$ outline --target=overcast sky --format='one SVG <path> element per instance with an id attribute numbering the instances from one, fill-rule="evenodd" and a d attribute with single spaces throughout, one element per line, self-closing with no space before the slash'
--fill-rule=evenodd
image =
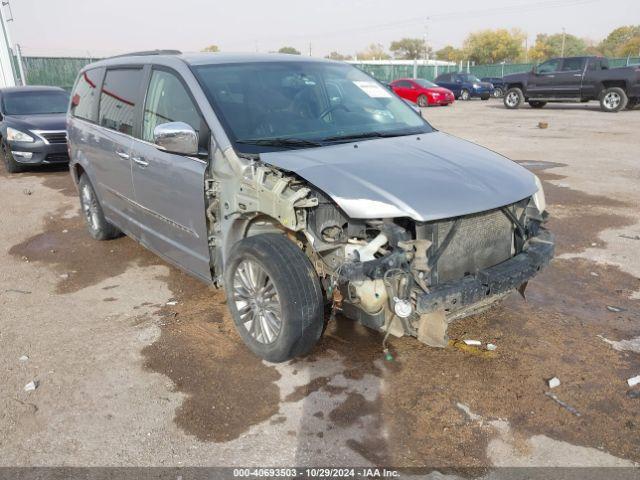
<path id="1" fill-rule="evenodd" d="M 21 44 L 26 55 L 104 56 L 130 51 L 161 48 L 173 48 L 185 51 L 198 51 L 210 44 L 215 44 L 225 51 L 272 51 L 288 44 L 308 54 L 310 43 L 313 55 L 324 55 L 333 50 L 351 54 L 373 42 L 379 42 L 388 48 L 390 41 L 404 37 L 426 37 L 435 50 L 449 44 L 459 46 L 469 32 L 490 28 L 520 28 L 528 34 L 531 43 L 537 33 L 556 33 L 565 27 L 568 33 L 599 40 L 615 27 L 640 23 L 640 0 L 459 0 L 455 1 L 403 0 L 175 0 L 10 0 L 14 20 L 8 24 L 12 42 Z"/>

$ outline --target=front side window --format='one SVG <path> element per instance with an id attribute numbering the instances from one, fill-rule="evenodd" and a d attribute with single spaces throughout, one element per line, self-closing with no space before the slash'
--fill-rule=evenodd
<path id="1" fill-rule="evenodd" d="M 129 135 L 133 135 L 134 116 L 136 104 L 142 78 L 142 69 L 115 69 L 107 71 L 100 96 L 99 123 L 101 126 Z"/>
<path id="2" fill-rule="evenodd" d="M 142 140 L 153 142 L 154 138 L 154 129 L 159 125 L 172 122 L 184 122 L 188 124 L 200 135 L 201 118 L 189 95 L 181 82 L 174 74 L 161 70 L 153 70 L 146 98 L 143 122 Z"/>
<path id="3" fill-rule="evenodd" d="M 91 121 L 95 121 L 94 114 L 99 97 L 97 90 L 97 86 L 99 81 L 102 70 L 98 69 L 93 69 L 83 72 L 80 76 L 73 91 L 70 111 L 73 116 Z"/>
<path id="4" fill-rule="evenodd" d="M 437 87 L 437 85 L 427 80 L 423 79 L 416 79 L 415 82 L 420 86 L 424 88 L 432 88 Z"/>
<path id="5" fill-rule="evenodd" d="M 3 110 L 6 115 L 28 115 L 53 114 L 66 113 L 69 102 L 69 96 L 66 92 L 57 90 L 45 91 L 37 91 L 17 91 L 4 93 L 3 98 Z"/>
<path id="6" fill-rule="evenodd" d="M 458 77 L 462 82 L 471 83 L 477 83 L 481 81 L 475 75 L 467 74 L 459 74 Z"/>
<path id="7" fill-rule="evenodd" d="M 557 71 L 560 65 L 560 59 L 553 59 L 538 65 L 536 72 L 539 74 L 543 74 L 552 73 Z"/>
<path id="8" fill-rule="evenodd" d="M 239 152 L 257 153 L 292 147 L 297 140 L 300 147 L 350 140 L 357 137 L 394 136 L 429 132 L 433 129 L 407 105 L 374 79 L 350 65 L 319 62 L 298 61 L 208 65 L 194 67 L 195 73 Z"/>

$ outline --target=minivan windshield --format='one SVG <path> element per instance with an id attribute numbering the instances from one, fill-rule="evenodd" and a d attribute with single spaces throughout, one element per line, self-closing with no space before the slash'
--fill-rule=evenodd
<path id="1" fill-rule="evenodd" d="M 309 61 L 276 61 L 270 62 L 235 63 L 195 66 L 194 71 L 236 148 L 240 152 L 257 153 L 286 149 L 311 147 L 370 138 L 408 135 L 429 132 L 433 130 L 418 114 L 378 82 L 354 67 L 345 64 Z"/>
<path id="2" fill-rule="evenodd" d="M 22 92 L 8 92 L 3 94 L 3 109 L 6 115 L 24 115 L 53 114 L 66 113 L 69 102 L 69 93 L 62 91 L 24 91 Z"/>

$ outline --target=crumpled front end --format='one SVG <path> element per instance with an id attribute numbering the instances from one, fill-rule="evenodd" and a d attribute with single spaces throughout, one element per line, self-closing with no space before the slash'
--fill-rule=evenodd
<path id="1" fill-rule="evenodd" d="M 550 262 L 554 254 L 554 236 L 543 227 L 547 217 L 543 200 L 538 196 L 529 197 L 515 203 L 491 210 L 458 217 L 419 223 L 410 219 L 353 220 L 348 218 L 328 200 L 319 195 L 318 207 L 310 209 L 306 233 L 312 246 L 311 255 L 335 309 L 369 327 L 398 336 L 411 335 L 432 346 L 445 346 L 447 325 L 452 321 L 483 310 L 518 288 L 523 295 L 528 281 Z"/>

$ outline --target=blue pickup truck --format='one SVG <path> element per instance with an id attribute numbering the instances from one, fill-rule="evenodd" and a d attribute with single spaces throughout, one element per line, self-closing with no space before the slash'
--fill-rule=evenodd
<path id="1" fill-rule="evenodd" d="M 456 97 L 461 100 L 469 100 L 474 97 L 479 97 L 483 100 L 488 100 L 494 93 L 494 88 L 492 84 L 488 82 L 483 82 L 474 75 L 462 72 L 457 73 L 445 73 L 438 76 L 434 81 L 438 86 L 446 88 L 452 91 Z"/>

